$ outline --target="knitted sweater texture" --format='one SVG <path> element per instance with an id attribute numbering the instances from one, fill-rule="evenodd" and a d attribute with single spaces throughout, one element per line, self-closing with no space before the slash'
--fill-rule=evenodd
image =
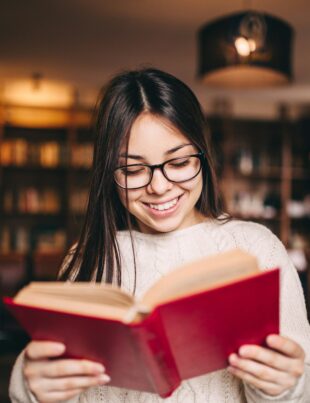
<path id="1" fill-rule="evenodd" d="M 274 267 L 281 267 L 281 299 L 280 322 L 281 334 L 294 340 L 302 346 L 306 354 L 305 373 L 293 388 L 276 397 L 268 396 L 244 383 L 226 370 L 221 370 L 186 381 L 168 398 L 164 400 L 154 394 L 133 391 L 107 386 L 103 386 L 91 388 L 75 398 L 67 401 L 71 403 L 99 403 L 103 402 L 116 403 L 156 403 L 160 402 L 173 403 L 200 403 L 204 402 L 217 403 L 235 403 L 292 402 L 310 402 L 310 327 L 306 317 L 306 312 L 303 292 L 295 269 L 290 261 L 282 244 L 268 229 L 261 225 L 250 222 L 245 222 L 232 220 L 224 224 L 214 221 L 208 221 L 180 230 L 169 233 L 153 235 L 133 232 L 136 261 L 136 297 L 140 296 L 157 280 L 175 268 L 185 263 L 198 258 L 230 250 L 236 248 L 240 248 L 256 256 L 261 270 L 267 270 Z M 122 287 L 131 293 L 134 286 L 134 263 L 130 237 L 127 231 L 118 232 L 118 239 L 120 248 L 122 267 Z M 10 396 L 13 403 L 37 402 L 35 398 L 29 391 L 22 375 L 23 353 L 17 359 L 11 378 L 10 389 Z"/>

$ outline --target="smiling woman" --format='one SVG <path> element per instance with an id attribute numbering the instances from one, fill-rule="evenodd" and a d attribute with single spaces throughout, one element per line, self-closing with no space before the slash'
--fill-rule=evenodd
<path id="1" fill-rule="evenodd" d="M 262 270 L 281 267 L 281 335 L 268 335 L 265 347 L 242 345 L 238 352 L 227 357 L 228 367 L 224 370 L 185 381 L 167 401 L 171 403 L 187 402 L 265 403 L 269 401 L 287 401 L 294 402 L 309 401 L 306 388 L 309 384 L 310 342 L 310 329 L 307 321 L 303 296 L 296 271 L 292 265 L 283 246 L 275 236 L 263 226 L 230 219 L 223 211 L 205 119 L 196 97 L 186 85 L 171 75 L 154 69 L 127 72 L 116 76 L 105 89 L 99 105 L 94 153 L 93 173 L 86 218 L 79 240 L 65 259 L 59 275 L 61 280 L 117 283 L 138 298 L 161 276 L 186 262 L 236 248 L 244 249 L 258 258 Z M 18 359 L 12 375 L 10 393 L 13 403 L 41 401 L 58 402 L 70 399 L 70 403 L 140 401 L 151 403 L 163 401 L 157 395 L 108 386 L 109 378 L 101 364 L 77 359 L 63 359 L 66 345 L 45 341 L 32 341 Z"/>
<path id="2" fill-rule="evenodd" d="M 104 90 L 98 110 L 97 135 L 94 150 L 94 167 L 87 212 L 83 230 L 70 263 L 62 273 L 61 278 L 65 279 L 75 274 L 75 280 L 84 281 L 94 278 L 98 281 L 116 282 L 120 285 L 122 272 L 116 237 L 117 231 L 134 229 L 144 232 L 169 232 L 210 219 L 225 220 L 217 178 L 215 174 L 214 164 L 209 136 L 204 116 L 198 101 L 192 91 L 183 83 L 169 74 L 153 69 L 128 72 L 115 77 Z M 201 152 L 198 158 L 188 160 L 197 168 L 197 175 L 180 182 L 176 176 L 171 177 L 171 165 L 165 164 L 160 170 L 158 165 L 175 158 L 184 158 Z M 141 182 L 143 172 L 143 179 L 148 177 L 148 182 Z M 176 203 L 168 209 L 166 203 Z M 151 170 L 152 175 L 147 174 Z"/>

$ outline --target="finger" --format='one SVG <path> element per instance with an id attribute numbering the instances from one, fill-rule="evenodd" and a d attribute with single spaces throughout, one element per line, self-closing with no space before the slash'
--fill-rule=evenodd
<path id="1" fill-rule="evenodd" d="M 80 375 L 99 375 L 105 372 L 105 367 L 101 364 L 86 360 L 68 359 L 58 359 L 60 360 L 46 361 L 38 361 L 34 362 L 29 365 L 25 365 L 24 373 L 27 378 L 38 376 L 38 374 L 43 377 L 50 378 L 55 378 L 67 376 Z"/>
<path id="2" fill-rule="evenodd" d="M 285 337 L 279 335 L 273 334 L 275 335 L 269 335 L 266 340 L 268 346 L 292 358 L 300 358 L 304 359 L 305 355 L 304 351 L 300 345 L 294 341 Z"/>
<path id="3" fill-rule="evenodd" d="M 285 390 L 282 385 L 272 383 L 267 381 L 261 380 L 257 378 L 253 375 L 243 371 L 240 369 L 231 366 L 227 368 L 229 372 L 241 379 L 247 383 L 261 390 L 265 393 L 270 395 L 273 396 L 279 395 L 281 393 Z"/>
<path id="4" fill-rule="evenodd" d="M 287 388 L 292 387 L 296 381 L 294 377 L 288 373 L 273 368 L 252 360 L 246 359 L 239 357 L 235 354 L 231 354 L 229 358 L 230 364 L 235 368 L 239 369 L 252 375 L 256 377 L 257 379 L 281 385 Z"/>
<path id="5" fill-rule="evenodd" d="M 286 371 L 290 368 L 292 364 L 292 360 L 286 356 L 272 350 L 260 346 L 252 345 L 244 345 L 240 347 L 238 352 L 240 357 L 257 361 L 275 369 L 282 371 Z"/>
<path id="6" fill-rule="evenodd" d="M 74 390 L 79 389 L 86 389 L 94 386 L 107 384 L 111 379 L 107 374 L 103 374 L 96 376 L 82 376 L 74 377 L 52 378 L 43 378 L 42 382 L 45 382 L 44 386 L 46 390 L 51 392 L 60 391 Z"/>
<path id="7" fill-rule="evenodd" d="M 65 401 L 70 399 L 82 393 L 84 389 L 75 389 L 73 390 L 65 391 L 47 392 L 36 394 L 37 400 L 41 402 L 48 403 L 52 403 Z"/>
<path id="8" fill-rule="evenodd" d="M 25 354 L 26 358 L 28 358 L 32 360 L 36 360 L 44 358 L 56 357 L 59 356 L 64 353 L 65 349 L 65 345 L 61 343 L 45 341 L 33 341 L 28 344 L 28 345 L 25 350 Z"/>

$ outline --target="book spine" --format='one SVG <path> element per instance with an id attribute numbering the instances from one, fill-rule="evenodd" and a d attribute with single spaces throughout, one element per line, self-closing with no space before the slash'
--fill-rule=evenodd
<path id="1" fill-rule="evenodd" d="M 169 343 L 164 330 L 160 316 L 157 310 L 156 310 L 142 322 L 131 326 L 131 330 L 135 334 L 138 345 L 147 366 L 151 384 L 153 385 L 154 391 L 164 398 L 170 396 L 175 389 L 180 385 L 181 380 L 171 350 Z"/>

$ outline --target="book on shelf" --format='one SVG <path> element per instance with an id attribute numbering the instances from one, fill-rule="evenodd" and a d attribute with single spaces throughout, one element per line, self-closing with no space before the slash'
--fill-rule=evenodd
<path id="1" fill-rule="evenodd" d="M 71 165 L 76 168 L 83 168 L 88 169 L 91 167 L 93 158 L 93 144 L 90 142 L 82 142 L 84 143 L 77 144 L 72 148 L 71 153 Z"/>
<path id="2" fill-rule="evenodd" d="M 16 138 L 18 139 L 4 140 L 1 145 L 0 150 L 0 164 L 3 166 L 14 166 L 18 167 L 29 166 L 33 166 L 49 168 L 55 168 L 66 165 L 68 161 L 67 148 L 64 142 L 54 141 L 45 141 L 38 143 L 26 140 L 22 138 Z"/>
<path id="3" fill-rule="evenodd" d="M 48 142 L 42 143 L 40 146 L 40 165 L 43 167 L 51 167 L 51 168 L 59 166 L 60 160 L 60 145 L 55 141 L 50 141 Z"/>
<path id="4" fill-rule="evenodd" d="M 5 189 L 3 197 L 3 209 L 5 213 L 11 213 L 15 212 L 29 214 L 58 214 L 61 210 L 61 204 L 60 195 L 57 189 L 48 187 L 44 188 L 36 186 L 29 186 L 25 187 L 21 186 L 22 187 L 11 189 Z"/>
<path id="5" fill-rule="evenodd" d="M 260 271 L 255 258 L 242 250 L 234 250 L 203 258 L 178 268 L 158 280 L 141 298 L 137 299 L 119 288 L 109 284 L 57 282 L 51 283 L 32 283 L 21 290 L 14 299 L 4 298 L 5 304 L 33 339 L 59 341 L 66 345 L 65 357 L 85 358 L 103 363 L 111 379 L 110 385 L 125 388 L 156 393 L 163 397 L 169 396 L 184 380 L 226 367 L 229 354 L 237 351 L 242 344 L 251 343 L 264 345 L 267 334 L 279 332 L 279 268 Z"/>

